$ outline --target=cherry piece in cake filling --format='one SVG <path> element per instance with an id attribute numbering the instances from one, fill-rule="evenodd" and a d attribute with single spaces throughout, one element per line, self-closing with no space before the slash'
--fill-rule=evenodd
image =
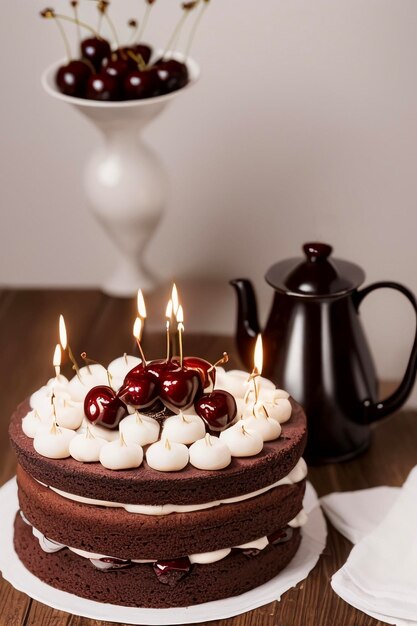
<path id="1" fill-rule="evenodd" d="M 275 532 L 270 535 L 268 535 L 268 539 L 269 543 L 275 545 L 289 541 L 293 535 L 293 528 L 287 525 L 286 527 Z"/>
<path id="2" fill-rule="evenodd" d="M 160 583 L 171 586 L 175 586 L 179 580 L 180 580 L 190 572 L 192 567 L 188 557 L 182 557 L 172 560 L 160 560 L 153 563 L 153 569 Z"/>
<path id="3" fill-rule="evenodd" d="M 237 412 L 237 408 L 235 399 L 229 392 L 222 390 L 216 390 L 210 393 L 202 395 L 195 403 L 195 408 L 197 413 L 206 423 L 211 431 L 221 431 L 226 429 L 233 421 Z"/>
<path id="4" fill-rule="evenodd" d="M 123 401 L 117 396 L 112 388 L 104 385 L 100 385 L 92 388 L 87 394 L 84 401 L 84 412 L 88 420 L 94 424 L 103 426 L 110 429 L 116 428 L 123 417 L 128 413 L 127 408 Z"/>

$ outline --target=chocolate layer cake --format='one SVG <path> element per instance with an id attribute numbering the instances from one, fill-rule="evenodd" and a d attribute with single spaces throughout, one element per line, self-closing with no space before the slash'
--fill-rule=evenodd
<path id="1" fill-rule="evenodd" d="M 182 428 L 189 430 L 192 419 L 200 430 L 199 417 L 180 413 L 171 444 L 164 432 L 165 417 L 159 420 L 161 434 L 142 446 L 130 442 L 122 426 L 124 420 L 135 419 L 128 415 L 121 420 L 115 439 L 101 439 L 110 433 L 96 423 L 93 436 L 85 419 L 68 435 L 68 441 L 100 439 L 100 448 L 112 451 L 112 463 L 119 463 L 123 452 L 122 468 L 109 469 L 101 452 L 93 462 L 80 462 L 69 442 L 66 451 L 57 453 L 59 443 L 68 429 L 60 425 L 58 412 L 40 418 L 39 428 L 28 434 L 26 415 L 31 418 L 39 396 L 20 405 L 10 421 L 10 437 L 18 458 L 17 480 L 20 508 L 15 521 L 15 549 L 25 566 L 40 579 L 52 586 L 92 600 L 128 606 L 157 607 L 186 606 L 241 594 L 271 579 L 288 564 L 299 547 L 305 515 L 302 506 L 305 484 L 306 466 L 301 458 L 306 438 L 306 420 L 302 409 L 292 399 L 286 400 L 286 414 L 279 426 L 279 436 L 269 441 L 266 426 L 274 431 L 267 412 L 285 396 L 279 389 L 278 400 L 265 399 L 265 415 L 245 413 L 247 403 L 237 401 L 237 408 L 223 432 L 231 431 L 224 440 L 207 427 L 210 434 L 196 441 L 203 453 L 197 456 L 183 443 L 175 444 L 187 449 L 187 463 L 180 469 L 156 470 L 148 449 L 162 442 L 168 458 L 175 450 L 173 441 Z M 223 460 L 230 439 L 230 453 L 219 469 L 201 469 L 218 454 Z M 140 449 L 139 458 L 128 468 L 125 459 L 129 453 L 136 454 L 135 444 Z M 263 441 L 256 432 L 257 419 L 262 420 Z M 222 384 L 229 384 L 228 374 L 222 373 Z M 151 419 L 143 414 L 137 421 Z"/>

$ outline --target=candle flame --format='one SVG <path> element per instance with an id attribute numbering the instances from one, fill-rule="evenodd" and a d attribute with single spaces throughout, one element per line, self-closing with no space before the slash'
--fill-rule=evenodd
<path id="1" fill-rule="evenodd" d="M 179 324 L 183 324 L 184 320 L 183 308 L 182 305 L 179 305 L 177 310 L 176 315 L 177 323 Z"/>
<path id="2" fill-rule="evenodd" d="M 254 366 L 259 376 L 262 374 L 263 364 L 263 349 L 262 338 L 261 334 L 258 334 L 255 346 L 254 357 Z"/>
<path id="3" fill-rule="evenodd" d="M 138 314 L 140 318 L 145 319 L 146 319 L 147 315 L 145 303 L 143 294 L 141 289 L 139 289 L 137 295 L 137 304 Z"/>
<path id="4" fill-rule="evenodd" d="M 133 328 L 133 335 L 137 341 L 140 341 L 142 337 L 143 323 L 141 318 L 140 317 L 136 317 Z"/>
<path id="5" fill-rule="evenodd" d="M 171 320 L 172 317 L 173 307 L 172 299 L 170 299 L 167 305 L 165 314 L 167 319 L 170 320 Z"/>
<path id="6" fill-rule="evenodd" d="M 172 303 L 173 311 L 174 315 L 176 315 L 178 311 L 179 304 L 178 291 L 175 283 L 173 283 L 171 299 L 172 299 Z"/>
<path id="7" fill-rule="evenodd" d="M 59 333 L 60 343 L 64 352 L 67 348 L 67 334 L 65 322 L 63 315 L 61 314 L 59 318 Z"/>
<path id="8" fill-rule="evenodd" d="M 56 367 L 60 367 L 61 363 L 61 345 L 59 344 L 57 344 L 55 348 L 53 359 L 53 366 Z"/>

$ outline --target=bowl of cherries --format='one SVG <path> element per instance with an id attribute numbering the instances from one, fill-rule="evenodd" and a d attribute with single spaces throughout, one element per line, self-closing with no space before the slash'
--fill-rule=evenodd
<path id="1" fill-rule="evenodd" d="M 164 49 L 156 49 L 142 38 L 151 12 L 156 0 L 145 0 L 145 13 L 140 23 L 135 19 L 129 19 L 128 24 L 133 33 L 128 42 L 121 43 L 109 11 L 110 2 L 103 0 L 96 1 L 99 20 L 97 28 L 93 28 L 79 17 L 79 0 L 71 0 L 72 15 L 59 14 L 52 8 L 47 8 L 41 11 L 41 17 L 55 23 L 62 36 L 66 52 L 66 59 L 52 64 L 45 72 L 42 79 L 44 87 L 50 94 L 63 99 L 76 99 L 78 104 L 95 106 L 104 103 L 121 106 L 126 106 L 157 98 L 166 98 L 194 83 L 199 76 L 199 67 L 189 54 L 196 31 L 210 0 L 196 0 L 181 3 L 181 17 Z M 184 52 L 175 49 L 181 30 L 194 13 L 195 18 L 190 30 L 188 42 Z M 71 45 L 63 25 L 68 22 L 73 24 L 77 34 L 77 53 L 73 55 Z M 106 37 L 100 33 L 105 23 L 112 37 Z"/>

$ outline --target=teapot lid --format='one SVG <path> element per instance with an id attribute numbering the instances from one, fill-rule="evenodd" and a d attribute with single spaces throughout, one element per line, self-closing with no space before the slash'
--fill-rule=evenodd
<path id="1" fill-rule="evenodd" d="M 333 250 L 329 244 L 312 242 L 304 244 L 303 249 L 306 258 L 297 257 L 279 262 L 271 267 L 267 272 L 265 276 L 266 281 L 274 288 L 287 294 L 308 297 L 336 297 L 347 293 L 358 287 L 365 279 L 364 271 L 356 264 L 339 259 L 330 258 Z"/>

